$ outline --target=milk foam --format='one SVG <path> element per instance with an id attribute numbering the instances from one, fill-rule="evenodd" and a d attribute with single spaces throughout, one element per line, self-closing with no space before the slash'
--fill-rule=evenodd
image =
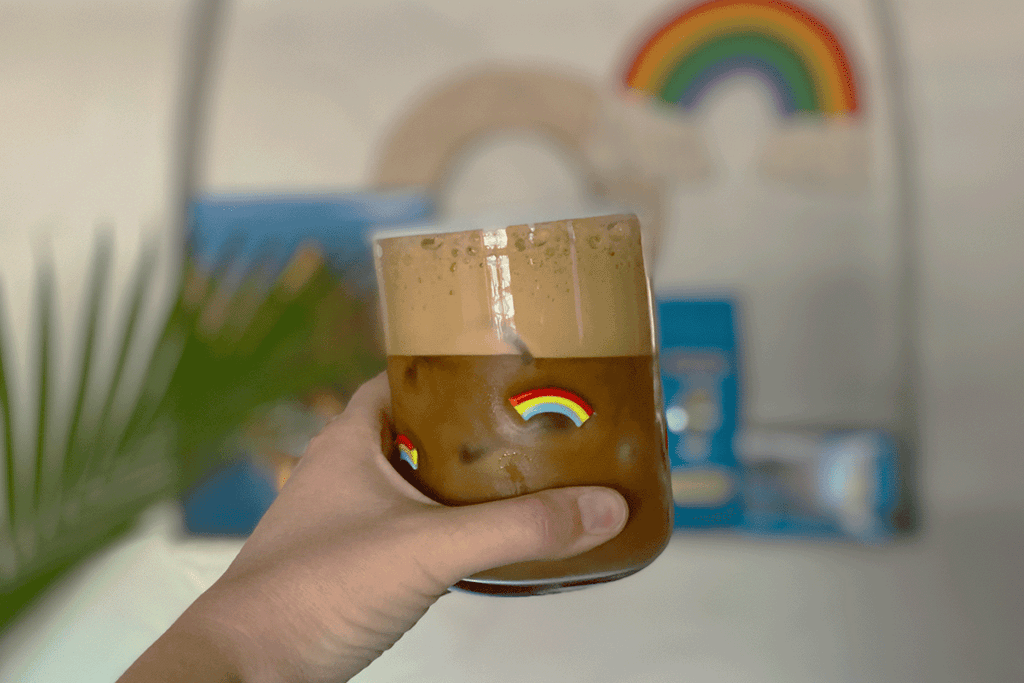
<path id="1" fill-rule="evenodd" d="M 524 354 L 547 358 L 651 355 L 653 347 L 649 285 L 644 267 L 640 226 L 634 215 L 613 215 L 486 228 L 457 232 L 433 232 L 376 239 L 374 248 L 387 348 L 389 355 L 465 355 Z"/>

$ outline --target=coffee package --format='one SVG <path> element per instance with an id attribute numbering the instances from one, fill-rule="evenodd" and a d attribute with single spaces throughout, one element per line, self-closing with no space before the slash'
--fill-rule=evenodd
<path id="1" fill-rule="evenodd" d="M 736 302 L 730 299 L 660 298 L 657 303 L 660 332 L 660 362 L 664 393 L 666 422 L 671 466 L 676 528 L 733 527 L 742 522 L 741 471 L 733 447 L 741 413 L 741 401 Z"/>

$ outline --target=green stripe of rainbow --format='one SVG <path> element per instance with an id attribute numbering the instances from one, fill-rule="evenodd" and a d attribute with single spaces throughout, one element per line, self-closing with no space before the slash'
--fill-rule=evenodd
<path id="1" fill-rule="evenodd" d="M 711 0 L 689 8 L 668 20 L 645 41 L 632 61 L 624 80 L 629 89 L 650 93 L 667 102 L 689 109 L 695 107 L 718 80 L 738 70 L 755 70 L 769 82 L 783 112 L 808 111 L 832 115 L 856 113 L 860 105 L 853 73 L 849 61 L 837 36 L 823 21 L 805 9 L 785 0 Z"/>
<path id="2" fill-rule="evenodd" d="M 547 387 L 530 390 L 517 395 L 508 400 L 525 421 L 538 414 L 547 413 L 559 413 L 568 417 L 579 427 L 593 414 L 593 410 L 587 402 L 574 393 L 554 387 Z"/>

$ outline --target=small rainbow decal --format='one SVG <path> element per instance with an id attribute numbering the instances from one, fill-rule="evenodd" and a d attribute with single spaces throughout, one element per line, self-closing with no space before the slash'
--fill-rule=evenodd
<path id="1" fill-rule="evenodd" d="M 549 387 L 530 390 L 512 397 L 508 400 L 525 421 L 541 413 L 559 413 L 571 419 L 578 428 L 593 414 L 593 410 L 589 404 L 574 393 L 559 388 Z"/>
<path id="2" fill-rule="evenodd" d="M 404 435 L 398 435 L 396 441 L 398 445 L 400 453 L 400 459 L 408 463 L 414 469 L 418 469 L 418 452 L 409 439 Z"/>
<path id="3" fill-rule="evenodd" d="M 857 89 L 849 60 L 837 36 L 821 19 L 797 5 L 783 0 L 709 0 L 676 14 L 650 35 L 636 54 L 624 78 L 626 87 L 630 90 L 649 93 L 661 100 L 688 110 L 695 108 L 718 82 L 736 73 L 754 73 L 771 88 L 779 109 L 785 115 L 808 112 L 830 115 L 854 114 L 859 108 Z"/>

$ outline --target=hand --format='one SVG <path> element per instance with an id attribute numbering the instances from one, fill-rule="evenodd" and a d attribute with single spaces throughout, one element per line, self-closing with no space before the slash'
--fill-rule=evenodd
<path id="1" fill-rule="evenodd" d="M 444 507 L 423 496 L 393 469 L 384 454 L 394 440 L 389 418 L 390 394 L 384 374 L 361 386 L 342 415 L 313 440 L 282 491 L 228 569 L 124 675 L 124 682 L 165 680 L 318 681 L 348 680 L 396 642 L 452 584 L 477 572 L 520 561 L 563 558 L 584 552 L 614 537 L 624 526 L 628 513 L 626 501 L 614 490 L 596 487 L 576 487 L 550 490 L 490 503 L 460 507 Z"/>

